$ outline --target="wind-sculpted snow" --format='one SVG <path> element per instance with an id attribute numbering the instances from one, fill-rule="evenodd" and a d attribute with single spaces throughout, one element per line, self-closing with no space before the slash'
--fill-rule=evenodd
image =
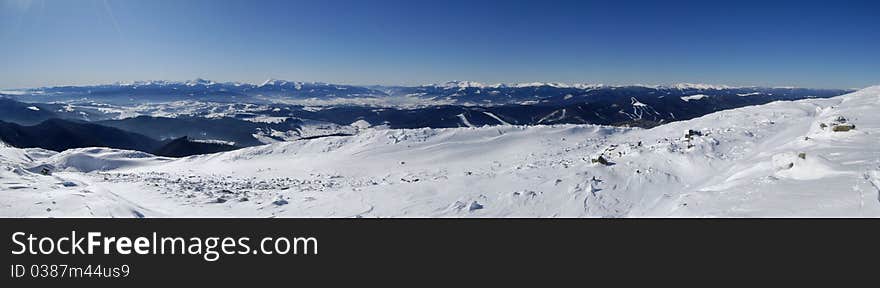
<path id="1" fill-rule="evenodd" d="M 96 185 L 89 185 L 92 180 L 82 181 L 85 175 L 80 173 L 53 172 L 43 163 L 57 156 L 57 152 L 40 149 L 20 149 L 0 146 L 0 215 L 7 217 L 152 217 L 161 215 L 119 196 L 112 191 Z"/>
<path id="2" fill-rule="evenodd" d="M 838 97 L 774 103 L 730 110 L 647 129 L 586 125 L 504 126 L 436 129 L 394 129 L 358 128 L 355 136 L 334 136 L 277 143 L 214 154 L 170 159 L 110 150 L 80 150 L 53 155 L 33 155 L 24 150 L 3 147 L 2 216 L 108 216 L 147 217 L 164 216 L 275 217 L 648 217 L 880 216 L 880 114 L 880 86 Z M 55 169 L 45 176 L 32 167 Z"/>
<path id="3" fill-rule="evenodd" d="M 102 148 L 82 148 L 78 149 L 71 149 L 54 155 L 41 162 L 42 164 L 47 165 L 52 169 L 58 171 L 81 172 L 104 171 L 143 165 L 165 162 L 168 158 L 161 158 L 143 152 Z"/>

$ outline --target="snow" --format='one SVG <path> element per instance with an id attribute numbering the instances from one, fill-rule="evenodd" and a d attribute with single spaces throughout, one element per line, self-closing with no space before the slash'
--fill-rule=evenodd
<path id="1" fill-rule="evenodd" d="M 607 85 L 601 84 L 594 84 L 580 83 L 572 84 L 557 82 L 539 82 L 517 83 L 503 83 L 491 84 L 491 85 L 473 81 L 450 81 L 443 84 L 422 85 L 425 86 L 447 89 L 452 89 L 459 88 L 457 89 L 476 88 L 480 89 L 509 87 L 520 88 L 550 87 L 559 88 L 572 88 L 584 90 L 604 87 Z"/>
<path id="2" fill-rule="evenodd" d="M 116 169 L 133 167 L 158 162 L 164 162 L 169 159 L 154 156 L 143 152 L 113 149 L 107 148 L 80 148 L 67 150 L 54 155 L 41 162 L 41 164 L 50 166 L 57 171 L 80 172 L 105 171 Z"/>
<path id="3" fill-rule="evenodd" d="M 710 96 L 703 94 L 695 94 L 697 95 L 692 95 L 681 97 L 680 97 L 683 101 L 688 102 L 691 100 L 699 100 Z"/>
<path id="4" fill-rule="evenodd" d="M 693 89 L 698 90 L 718 90 L 736 88 L 731 86 L 723 85 L 716 85 L 706 84 L 698 83 L 700 84 L 688 83 L 678 83 L 671 86 L 673 88 L 683 90 Z"/>
<path id="5" fill-rule="evenodd" d="M 38 107 L 34 106 L 30 106 L 26 108 L 33 111 L 40 111 L 40 109 Z"/>
<path id="6" fill-rule="evenodd" d="M 372 126 L 368 121 L 361 119 L 350 124 L 350 126 L 354 127 L 360 130 L 362 129 L 366 129 Z"/>
<path id="7" fill-rule="evenodd" d="M 27 91 L 15 90 L 0 90 L 0 94 L 11 95 L 27 95 L 28 93 Z"/>
<path id="8" fill-rule="evenodd" d="M 263 87 L 269 85 L 267 86 L 272 86 L 277 85 L 275 84 L 281 81 L 271 78 L 269 78 L 257 86 L 259 87 Z"/>
<path id="9" fill-rule="evenodd" d="M 58 153 L 34 149 L 0 148 L 0 216 L 14 217 L 526 217 L 879 217 L 880 209 L 880 113 L 880 85 L 835 98 L 779 102 L 718 112 L 691 120 L 675 122 L 648 129 L 584 125 L 506 126 L 435 129 L 365 129 L 352 136 L 337 136 L 278 143 L 215 154 L 172 159 L 135 152 L 100 148 L 77 149 Z M 839 133 L 819 125 L 838 121 L 840 115 L 857 128 Z M 598 154 L 610 162 L 608 166 L 591 162 Z M 40 174 L 43 167 L 53 167 L 51 175 Z"/>
<path id="10" fill-rule="evenodd" d="M 241 118 L 242 120 L 259 123 L 282 123 L 293 117 L 280 117 L 274 116 L 256 115 L 258 116 L 247 118 Z"/>
<path id="11" fill-rule="evenodd" d="M 461 114 L 456 115 L 462 122 L 466 127 L 475 127 L 474 125 L 470 123 L 470 122 L 464 114 L 463 113 Z"/>
<path id="12" fill-rule="evenodd" d="M 654 108 L 648 105 L 641 102 L 637 99 L 635 97 L 631 97 L 631 104 L 633 107 L 632 113 L 627 113 L 623 111 L 619 111 L 624 114 L 625 114 L 633 120 L 638 120 L 642 119 L 647 114 L 661 115 Z"/>
<path id="13" fill-rule="evenodd" d="M 492 118 L 498 121 L 500 124 L 505 125 L 511 125 L 510 123 L 506 122 L 494 114 L 490 112 L 483 112 L 483 113 Z"/>
<path id="14" fill-rule="evenodd" d="M 353 125 L 341 125 L 333 123 L 306 119 L 301 119 L 302 123 L 298 130 L 281 131 L 272 129 L 265 130 L 258 128 L 252 136 L 260 142 L 267 144 L 289 141 L 296 141 L 305 138 L 312 138 L 330 135 L 350 135 L 355 134 L 361 129 Z"/>
<path id="15" fill-rule="evenodd" d="M 234 146 L 235 146 L 236 143 L 232 141 L 228 141 L 215 139 L 187 139 L 188 141 L 196 143 L 215 144 Z"/>
<path id="16" fill-rule="evenodd" d="M 537 123 L 541 124 L 546 123 L 552 121 L 557 121 L 562 120 L 565 116 L 566 110 L 564 109 L 560 109 L 562 110 L 556 110 L 538 120 Z"/>
<path id="17" fill-rule="evenodd" d="M 529 83 L 522 83 L 514 84 L 511 86 L 519 88 L 536 87 L 542 87 L 547 86 L 557 88 L 570 88 L 574 86 L 565 83 L 553 82 L 547 82 L 549 83 L 541 82 L 533 82 Z"/>
<path id="18" fill-rule="evenodd" d="M 592 85 L 582 84 L 570 85 L 565 83 L 551 82 L 547 83 L 543 82 L 536 82 L 524 83 L 508 84 L 500 83 L 489 85 L 480 82 L 470 81 L 450 81 L 441 85 L 435 84 L 428 86 L 432 86 L 447 89 L 460 88 L 458 89 L 473 88 L 478 88 L 482 89 L 489 88 L 496 88 L 509 87 L 522 88 L 539 87 L 548 86 L 558 88 L 569 88 L 577 86 L 580 87 L 593 87 Z"/>
<path id="19" fill-rule="evenodd" d="M 258 99 L 272 103 L 292 105 L 296 105 L 309 106 L 318 109 L 323 109 L 323 107 L 354 106 L 382 107 L 415 108 L 421 108 L 431 106 L 452 104 L 456 102 L 451 99 L 436 99 L 420 97 L 425 95 L 411 94 L 398 96 L 368 97 L 332 98 L 318 98 L 292 99 L 272 97 L 257 97 Z"/>
<path id="20" fill-rule="evenodd" d="M 212 81 L 199 78 L 198 78 L 194 80 L 189 80 L 183 83 L 187 86 L 194 87 L 194 86 L 203 85 L 208 86 L 216 84 L 216 83 Z"/>
<path id="21" fill-rule="evenodd" d="M 448 82 L 447 82 L 442 85 L 434 85 L 445 89 L 461 88 L 459 89 L 474 88 L 485 88 L 489 86 L 479 82 L 467 81 L 450 81 Z"/>
<path id="22" fill-rule="evenodd" d="M 632 106 L 641 107 L 646 107 L 647 105 L 639 101 L 634 97 L 631 97 L 631 104 Z"/>
<path id="23" fill-rule="evenodd" d="M 329 122 L 306 119 L 301 119 L 302 123 L 300 126 L 299 134 L 300 138 L 307 137 L 314 137 L 326 135 L 341 134 L 356 134 L 358 129 L 357 127 L 350 125 L 341 125 Z"/>
<path id="24" fill-rule="evenodd" d="M 256 113 L 268 110 L 275 109 L 267 105 L 245 104 L 237 104 L 213 102 L 193 101 L 171 101 L 173 102 L 147 103 L 129 106 L 125 106 L 91 102 L 87 103 L 67 104 L 62 110 L 69 112 L 78 108 L 91 109 L 95 109 L 108 114 L 115 114 L 114 119 L 121 119 L 132 118 L 140 116 L 165 117 L 173 118 L 183 116 L 196 116 L 210 118 L 235 117 L 233 116 L 240 114 Z M 251 119 L 243 119 L 241 120 L 260 121 L 284 121 L 280 118 L 264 117 L 265 118 L 258 117 Z"/>

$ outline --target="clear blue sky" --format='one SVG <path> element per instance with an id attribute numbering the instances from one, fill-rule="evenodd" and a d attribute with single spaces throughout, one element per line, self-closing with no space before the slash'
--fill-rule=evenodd
<path id="1" fill-rule="evenodd" d="M 0 87 L 11 88 L 156 79 L 183 80 L 200 77 L 217 81 L 260 82 L 267 78 L 357 84 L 422 84 L 461 79 L 494 83 L 546 81 L 618 84 L 694 82 L 736 85 L 759 85 L 851 88 L 880 84 L 880 1 L 626 1 L 402 0 L 229 1 L 215 0 L 0 0 Z"/>

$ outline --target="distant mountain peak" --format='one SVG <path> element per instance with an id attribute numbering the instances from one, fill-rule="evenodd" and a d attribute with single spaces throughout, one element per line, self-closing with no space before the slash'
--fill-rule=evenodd
<path id="1" fill-rule="evenodd" d="M 449 81 L 441 85 L 434 85 L 440 87 L 447 89 L 460 88 L 485 88 L 488 86 L 484 84 L 479 82 L 471 81 L 463 81 L 457 80 L 455 81 Z"/>
<path id="2" fill-rule="evenodd" d="M 542 87 L 565 88 L 587 89 L 605 87 L 605 84 L 589 84 L 583 83 L 571 84 L 559 82 L 533 82 L 509 84 L 501 83 L 491 84 L 485 84 L 481 82 L 455 80 L 457 81 L 450 81 L 443 84 L 426 85 L 439 88 L 450 89 L 454 89 L 477 88 L 481 89 L 490 88 L 523 88 Z"/>
<path id="3" fill-rule="evenodd" d="M 257 86 L 260 87 L 269 86 L 273 86 L 280 81 L 274 78 L 269 78 Z"/>
<path id="4" fill-rule="evenodd" d="M 216 84 L 214 81 L 212 81 L 200 78 L 195 78 L 197 79 L 186 81 L 184 84 L 188 86 L 196 86 L 201 85 L 208 86 Z"/>
<path id="5" fill-rule="evenodd" d="M 258 87 L 271 86 L 280 86 L 291 85 L 302 86 L 303 84 L 307 84 L 321 85 L 326 83 L 316 82 L 309 82 L 293 81 L 271 78 L 270 78 L 256 86 Z"/>
<path id="6" fill-rule="evenodd" d="M 697 90 L 716 90 L 731 89 L 738 88 L 733 86 L 723 85 L 717 85 L 698 83 L 677 83 L 666 88 L 672 88 L 682 90 L 694 89 Z"/>

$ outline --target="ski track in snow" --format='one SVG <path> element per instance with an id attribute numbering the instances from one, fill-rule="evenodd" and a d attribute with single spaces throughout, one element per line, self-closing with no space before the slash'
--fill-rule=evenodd
<path id="1" fill-rule="evenodd" d="M 157 157 L 137 152 L 98 148 L 75 149 L 59 153 L 38 149 L 22 149 L 0 146 L 0 217 L 600 217 L 705 217 L 880 216 L 880 114 L 880 87 L 874 87 L 835 98 L 773 103 L 718 112 L 695 119 L 671 123 L 649 129 L 575 125 L 472 127 L 464 114 L 458 116 L 468 128 L 394 130 L 365 128 L 355 135 L 276 143 L 234 151 L 176 159 Z M 842 115 L 857 128 L 842 133 L 819 127 Z M 653 110 L 633 98 L 634 116 L 639 117 Z M 600 154 L 609 164 L 592 163 Z"/>
<path id="2" fill-rule="evenodd" d="M 502 125 L 511 125 L 511 124 L 503 120 L 494 114 L 489 112 L 483 112 L 483 113 L 492 118 L 496 120 Z"/>
<path id="3" fill-rule="evenodd" d="M 463 113 L 461 114 L 456 115 L 462 122 L 466 127 L 474 127 L 476 126 L 470 123 L 470 122 L 464 114 Z"/>

